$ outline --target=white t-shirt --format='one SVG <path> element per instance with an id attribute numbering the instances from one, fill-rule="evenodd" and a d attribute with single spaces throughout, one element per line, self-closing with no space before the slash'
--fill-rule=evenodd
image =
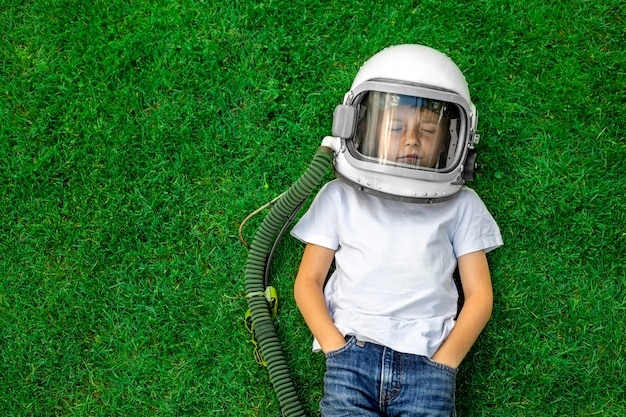
<path id="1" fill-rule="evenodd" d="M 498 226 L 474 190 L 464 187 L 456 198 L 443 202 L 431 204 L 404 203 L 367 194 L 335 179 L 325 185 L 315 198 L 310 208 L 292 230 L 291 234 L 299 240 L 335 250 L 336 269 L 326 285 L 324 293 L 333 322 L 343 335 L 355 335 L 361 339 L 387 346 L 397 351 L 431 357 L 448 336 L 455 324 L 458 294 L 452 277 L 459 256 L 479 250 L 489 251 L 503 244 Z M 321 349 L 316 340 L 313 347 L 316 352 Z"/>

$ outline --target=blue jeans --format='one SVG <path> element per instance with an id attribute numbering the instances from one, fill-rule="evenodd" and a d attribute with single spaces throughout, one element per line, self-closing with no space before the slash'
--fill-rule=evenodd
<path id="1" fill-rule="evenodd" d="M 338 350 L 326 354 L 326 372 L 324 376 L 324 396 L 320 404 L 322 417 L 372 417 L 376 416 L 395 417 L 404 416 L 455 417 L 455 390 L 457 370 L 435 362 L 426 357 L 396 352 L 386 347 L 375 344 L 358 341 L 355 337 L 351 337 L 345 346 Z"/>

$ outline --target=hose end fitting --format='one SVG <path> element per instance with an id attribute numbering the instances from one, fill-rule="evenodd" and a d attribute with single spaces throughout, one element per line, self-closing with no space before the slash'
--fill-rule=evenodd
<path id="1" fill-rule="evenodd" d="M 341 148 L 341 140 L 339 137 L 327 136 L 323 139 L 321 146 L 321 148 L 327 148 L 335 155 L 339 153 Z"/>

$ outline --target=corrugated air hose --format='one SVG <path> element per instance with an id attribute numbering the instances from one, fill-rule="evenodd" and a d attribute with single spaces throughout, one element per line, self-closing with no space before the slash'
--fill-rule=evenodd
<path id="1" fill-rule="evenodd" d="M 272 307 L 268 299 L 268 272 L 274 250 L 286 228 L 313 190 L 321 181 L 333 161 L 333 149 L 322 145 L 318 150 L 311 164 L 305 172 L 275 204 L 263 221 L 256 234 L 249 251 L 245 275 L 246 296 L 249 309 L 249 317 L 256 344 L 260 347 L 261 361 L 267 366 L 271 381 L 279 399 L 282 415 L 288 417 L 305 416 L 304 411 L 288 368 L 287 362 L 282 351 L 278 335 L 272 320 Z"/>

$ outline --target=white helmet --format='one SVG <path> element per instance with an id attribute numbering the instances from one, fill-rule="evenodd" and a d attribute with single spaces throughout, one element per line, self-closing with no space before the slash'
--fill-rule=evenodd
<path id="1" fill-rule="evenodd" d="M 334 112 L 333 135 L 341 138 L 341 146 L 334 160 L 335 172 L 339 178 L 363 190 L 383 197 L 412 202 L 435 202 L 451 198 L 459 192 L 465 181 L 473 179 L 475 156 L 473 148 L 480 138 L 476 133 L 477 115 L 475 107 L 472 103 L 465 78 L 453 61 L 439 51 L 420 45 L 400 45 L 387 48 L 370 58 L 360 69 L 344 101 Z"/>

